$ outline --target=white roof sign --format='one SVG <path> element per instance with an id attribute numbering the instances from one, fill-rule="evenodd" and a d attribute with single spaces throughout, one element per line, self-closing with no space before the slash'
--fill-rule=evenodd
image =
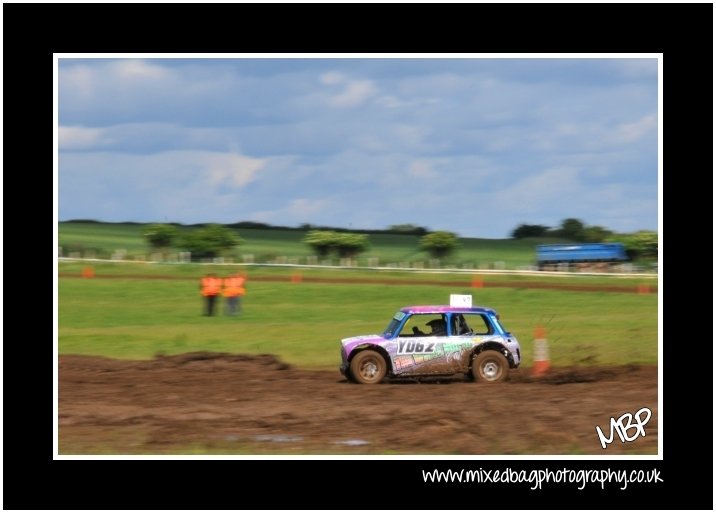
<path id="1" fill-rule="evenodd" d="M 450 294 L 450 307 L 464 307 L 468 308 L 472 307 L 472 295 Z"/>

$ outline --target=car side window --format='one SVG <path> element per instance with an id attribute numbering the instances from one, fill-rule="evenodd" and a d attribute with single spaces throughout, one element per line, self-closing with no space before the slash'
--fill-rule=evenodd
<path id="1" fill-rule="evenodd" d="M 462 314 L 455 314 L 452 316 L 451 329 L 451 334 L 455 336 L 463 336 L 471 334 L 472 331 L 465 318 Z"/>
<path id="2" fill-rule="evenodd" d="M 479 314 L 468 314 L 464 315 L 464 323 L 469 326 L 469 330 L 467 333 L 478 335 L 489 335 L 493 334 L 493 329 L 491 324 L 485 315 Z"/>
<path id="3" fill-rule="evenodd" d="M 412 314 L 405 322 L 398 336 L 401 337 L 414 337 L 437 336 L 443 336 L 447 334 L 445 320 L 441 314 Z"/>

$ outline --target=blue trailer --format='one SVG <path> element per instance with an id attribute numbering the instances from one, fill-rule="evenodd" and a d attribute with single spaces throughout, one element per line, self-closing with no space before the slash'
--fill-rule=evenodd
<path id="1" fill-rule="evenodd" d="M 590 263 L 617 263 L 626 261 L 628 258 L 623 244 L 619 243 L 577 243 L 575 244 L 544 244 L 536 246 L 537 258 L 537 262 L 539 269 L 543 269 L 550 265 L 565 264 L 571 267 L 577 264 Z"/>

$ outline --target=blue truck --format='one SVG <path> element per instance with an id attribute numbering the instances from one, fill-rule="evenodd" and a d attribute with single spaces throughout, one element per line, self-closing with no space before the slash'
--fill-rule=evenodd
<path id="1" fill-rule="evenodd" d="M 538 269 L 543 270 L 561 264 L 571 267 L 578 267 L 578 264 L 599 264 L 603 263 L 610 264 L 619 263 L 628 260 L 628 257 L 624 245 L 620 243 L 575 243 L 573 244 L 544 244 L 536 246 Z"/>

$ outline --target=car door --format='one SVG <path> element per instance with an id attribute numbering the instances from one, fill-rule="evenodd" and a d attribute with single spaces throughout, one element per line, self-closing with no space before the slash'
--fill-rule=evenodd
<path id="1" fill-rule="evenodd" d="M 488 339 L 492 333 L 489 324 L 484 316 L 480 314 L 455 313 L 450 316 L 450 333 L 448 339 L 444 344 L 443 349 L 446 355 L 446 361 L 449 368 L 454 372 L 466 372 L 470 364 L 470 359 L 475 345 L 479 344 Z"/>
<path id="2" fill-rule="evenodd" d="M 393 370 L 396 375 L 419 375 L 442 374 L 449 372 L 443 347 L 444 343 L 448 339 L 447 335 L 432 335 L 422 330 L 426 322 L 440 317 L 440 315 L 415 314 L 406 319 L 399 334 L 394 340 L 389 352 L 392 360 Z"/>

